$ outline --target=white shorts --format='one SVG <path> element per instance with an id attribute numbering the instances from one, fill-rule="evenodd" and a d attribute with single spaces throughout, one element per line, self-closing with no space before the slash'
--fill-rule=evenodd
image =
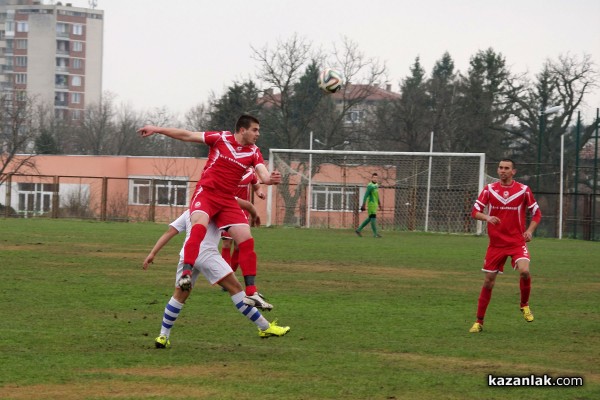
<path id="1" fill-rule="evenodd" d="M 205 250 L 201 252 L 196 260 L 192 273 L 192 288 L 201 272 L 211 285 L 214 285 L 233 272 L 230 266 L 222 257 L 218 251 L 210 250 L 205 249 Z M 177 283 L 183 271 L 183 257 L 181 257 L 178 264 L 175 280 L 175 287 L 179 287 Z"/>

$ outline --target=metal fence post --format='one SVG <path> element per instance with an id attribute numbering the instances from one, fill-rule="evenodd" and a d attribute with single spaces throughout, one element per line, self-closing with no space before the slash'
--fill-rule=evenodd
<path id="1" fill-rule="evenodd" d="M 58 175 L 54 175 L 56 176 L 53 176 L 53 185 L 52 206 L 52 210 L 51 217 L 54 218 L 59 218 L 59 203 L 60 205 L 59 196 L 59 185 L 60 179 Z"/>
<path id="2" fill-rule="evenodd" d="M 107 211 L 108 183 L 108 178 L 103 176 L 102 181 L 101 203 L 101 213 L 100 217 L 101 221 L 106 221 L 107 219 Z"/>

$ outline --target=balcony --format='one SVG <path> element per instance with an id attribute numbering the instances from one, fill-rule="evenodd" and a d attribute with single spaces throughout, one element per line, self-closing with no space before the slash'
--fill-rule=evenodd
<path id="1" fill-rule="evenodd" d="M 12 83 L 10 82 L 0 82 L 0 92 L 9 91 L 10 91 L 14 90 L 14 87 Z"/>

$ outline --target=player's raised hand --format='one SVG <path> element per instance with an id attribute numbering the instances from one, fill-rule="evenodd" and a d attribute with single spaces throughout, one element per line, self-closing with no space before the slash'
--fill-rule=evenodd
<path id="1" fill-rule="evenodd" d="M 158 132 L 159 128 L 155 126 L 149 125 L 145 125 L 145 126 L 137 130 L 137 133 L 142 137 L 147 137 L 152 135 Z"/>

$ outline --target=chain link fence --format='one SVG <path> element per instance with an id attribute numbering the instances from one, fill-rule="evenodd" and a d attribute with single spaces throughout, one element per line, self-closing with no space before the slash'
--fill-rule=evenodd
<path id="1" fill-rule="evenodd" d="M 173 181 L 158 179 L 121 178 L 83 176 L 54 176 L 13 174 L 7 177 L 0 186 L 0 217 L 11 218 L 30 218 L 34 217 L 91 219 L 103 221 L 136 221 L 170 222 L 180 215 L 187 207 L 196 182 Z M 536 164 L 518 164 L 515 179 L 531 187 L 542 211 L 543 219 L 536 233 L 538 237 L 567 238 L 599 241 L 600 237 L 600 199 L 598 185 L 598 169 L 593 160 L 586 160 L 577 165 L 568 162 L 564 167 L 562 201 L 560 186 L 561 182 L 559 169 L 554 165 L 540 165 L 540 175 L 536 174 L 538 168 Z M 385 191 L 394 191 L 393 202 L 384 202 L 378 216 L 378 222 L 384 230 L 420 231 L 424 228 L 418 223 L 424 210 L 410 205 L 417 203 L 413 200 L 426 195 L 399 186 L 383 185 L 380 190 L 382 199 L 388 198 Z M 446 203 L 442 202 L 433 206 L 429 215 L 430 231 L 444 231 L 456 233 L 473 233 L 476 222 L 470 218 L 470 209 L 477 195 L 473 190 L 453 194 L 453 215 L 442 212 Z M 344 183 L 340 180 L 340 196 L 344 196 L 349 205 L 344 212 L 335 209 L 320 212 L 313 227 L 336 228 L 355 228 L 363 216 L 358 212 L 362 185 L 347 184 L 347 188 L 342 187 Z M 275 200 L 273 219 L 284 221 L 285 205 Z M 308 212 L 305 202 L 298 202 L 298 223 L 301 227 Z M 488 162 L 486 166 L 487 181 L 495 180 L 497 164 Z M 432 194 L 432 198 L 444 199 L 444 195 Z"/>

